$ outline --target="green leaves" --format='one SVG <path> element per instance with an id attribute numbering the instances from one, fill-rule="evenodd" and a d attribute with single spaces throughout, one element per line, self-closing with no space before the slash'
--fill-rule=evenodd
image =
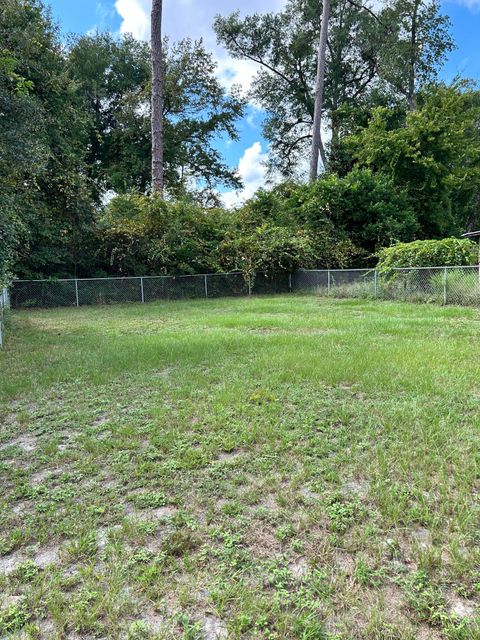
<path id="1" fill-rule="evenodd" d="M 465 229 L 468 220 L 476 215 L 478 193 L 480 186 L 480 132 L 478 125 L 480 114 L 480 93 L 471 88 L 467 82 L 451 86 L 437 85 L 424 90 L 418 97 L 418 109 L 407 114 L 404 122 L 399 124 L 392 119 L 392 110 L 385 108 L 376 109 L 367 127 L 347 141 L 360 165 L 390 177 L 396 190 L 403 189 L 408 195 L 409 206 L 414 210 L 419 225 L 418 236 L 426 238 L 435 238 L 458 234 Z"/>
<path id="2" fill-rule="evenodd" d="M 150 99 L 151 86 L 149 45 L 130 36 L 117 39 L 112 34 L 105 33 L 80 37 L 74 42 L 67 61 L 69 73 L 78 86 L 78 93 L 88 118 L 89 151 L 88 162 L 89 173 L 94 181 L 98 201 L 106 190 L 124 193 L 133 190 L 144 193 L 149 191 L 151 182 Z M 239 186 L 238 177 L 225 163 L 213 144 L 219 136 L 229 139 L 236 139 L 236 121 L 243 113 L 244 101 L 236 90 L 227 93 L 216 77 L 216 63 L 200 41 L 184 40 L 172 44 L 166 39 L 163 46 L 164 52 L 165 78 L 164 82 L 165 176 L 167 191 L 176 197 L 181 197 L 198 188 L 206 187 L 210 197 L 213 193 L 213 187 L 219 184 L 235 187 Z"/>
<path id="3" fill-rule="evenodd" d="M 358 127 L 372 107 L 395 104 L 412 109 L 419 89 L 436 79 L 439 67 L 453 47 L 448 18 L 441 14 L 437 0 L 390 0 L 371 12 L 359 3 L 352 3 L 347 0 L 334 0 L 331 7 L 325 83 L 324 110 L 332 133 L 329 166 L 341 167 L 346 162 L 342 155 L 342 139 L 352 126 L 349 114 L 352 110 L 356 113 L 353 129 Z M 269 167 L 287 177 L 298 177 L 302 171 L 302 162 L 310 147 L 313 118 L 313 98 L 317 59 L 316 44 L 319 40 L 321 0 L 290 0 L 281 12 L 249 15 L 241 19 L 239 12 L 223 17 L 217 16 L 214 26 L 219 41 L 233 57 L 258 62 L 259 68 L 252 85 L 251 96 L 267 113 L 264 123 L 264 135 L 270 143 Z"/>
<path id="4" fill-rule="evenodd" d="M 395 267 L 430 267 L 464 265 L 472 265 L 476 263 L 477 257 L 477 247 L 475 243 L 469 240 L 454 238 L 446 238 L 442 240 L 426 240 L 407 243 L 399 243 L 393 246 L 382 249 L 378 254 L 379 259 L 377 268 L 383 272 Z"/>

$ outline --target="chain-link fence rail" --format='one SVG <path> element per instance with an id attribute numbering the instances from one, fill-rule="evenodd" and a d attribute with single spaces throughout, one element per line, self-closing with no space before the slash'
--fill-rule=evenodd
<path id="1" fill-rule="evenodd" d="M 320 270 L 299 270 L 292 275 L 292 291 L 314 292 L 324 295 L 340 298 L 374 298 L 415 302 L 480 306 L 480 266 L 464 266 L 460 267 L 394 268 L 384 272 L 370 269 Z"/>
<path id="2" fill-rule="evenodd" d="M 2 288 L 4 289 L 0 289 L 0 348 L 2 347 L 4 342 L 5 320 L 5 310 L 9 308 L 10 306 L 9 292 L 7 288 Z"/>

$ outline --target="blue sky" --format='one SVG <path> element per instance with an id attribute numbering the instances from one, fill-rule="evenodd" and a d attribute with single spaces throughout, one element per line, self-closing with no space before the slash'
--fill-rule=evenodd
<path id="1" fill-rule="evenodd" d="M 281 9 L 286 0 L 164 0 L 164 32 L 174 40 L 185 37 L 202 38 L 218 60 L 220 77 L 226 86 L 234 82 L 247 88 L 255 69 L 253 64 L 228 58 L 224 50 L 218 47 L 211 26 L 213 18 L 217 13 L 226 14 L 240 8 L 243 14 Z M 150 0 L 47 0 L 52 9 L 53 16 L 59 21 L 63 32 L 82 33 L 97 29 L 108 29 L 114 32 L 131 32 L 137 37 L 148 39 L 149 29 Z M 458 74 L 471 78 L 480 84 L 480 0 L 449 0 L 442 3 L 442 10 L 451 17 L 453 35 L 458 47 L 450 56 L 440 75 L 449 82 Z M 250 196 L 265 181 L 263 162 L 265 158 L 266 146 L 261 134 L 262 113 L 253 108 L 249 108 L 245 118 L 239 125 L 239 140 L 230 144 L 220 144 L 225 159 L 233 167 L 237 167 L 245 185 L 244 193 L 226 195 L 227 203 L 233 203 L 236 199 Z"/>

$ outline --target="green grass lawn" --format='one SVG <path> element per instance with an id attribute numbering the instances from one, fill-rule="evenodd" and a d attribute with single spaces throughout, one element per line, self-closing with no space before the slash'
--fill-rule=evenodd
<path id="1" fill-rule="evenodd" d="M 480 314 L 477 310 L 395 303 L 329 300 L 291 296 L 16 312 L 0 362 L 0 636 L 29 638 L 194 639 L 258 638 L 265 639 L 471 640 L 480 638 L 480 516 L 479 489 Z"/>

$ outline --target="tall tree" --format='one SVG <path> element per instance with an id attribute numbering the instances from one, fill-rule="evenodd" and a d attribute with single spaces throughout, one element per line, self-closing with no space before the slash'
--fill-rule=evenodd
<path id="1" fill-rule="evenodd" d="M 95 187 L 98 203 L 107 191 L 123 193 L 133 190 L 145 193 L 151 191 L 151 121 L 150 116 L 151 92 L 150 46 L 129 36 L 118 39 L 107 33 L 81 36 L 73 43 L 69 56 L 69 71 L 80 95 L 89 121 L 87 152 L 89 174 Z M 244 102 L 235 90 L 228 92 L 221 86 L 216 76 L 216 64 L 201 42 L 186 40 L 173 44 L 164 39 L 163 46 L 164 68 L 164 101 L 163 114 L 164 136 L 164 189 L 169 195 L 180 196 L 201 190 L 203 196 L 210 198 L 217 192 L 219 184 L 235 189 L 240 186 L 238 177 L 224 162 L 215 144 L 216 139 L 235 139 L 237 135 L 235 124 L 243 112 Z"/>
<path id="2" fill-rule="evenodd" d="M 397 190 L 405 190 L 409 197 L 409 201 L 416 214 L 421 238 L 439 238 L 463 232 L 478 215 L 478 202 L 480 191 L 480 93 L 465 82 L 451 86 L 430 86 L 417 94 L 417 108 L 413 111 L 407 111 L 404 121 L 399 123 L 396 115 L 386 108 L 376 108 L 367 127 L 349 139 L 348 143 L 352 145 L 359 164 L 390 177 Z"/>
<path id="3" fill-rule="evenodd" d="M 152 78 L 151 115 L 152 155 L 152 192 L 163 196 L 164 182 L 163 147 L 163 108 L 164 104 L 163 95 L 163 84 L 164 80 L 163 73 L 162 30 L 162 0 L 152 0 L 151 21 L 151 56 Z"/>
<path id="4" fill-rule="evenodd" d="M 82 111 L 73 83 L 66 73 L 65 51 L 57 26 L 52 20 L 49 10 L 40 0 L 4 0 L 0 5 L 0 40 L 2 47 L 0 70 L 0 206 L 18 221 L 17 228 L 21 233 L 11 268 L 19 276 L 42 276 L 54 272 L 71 275 L 85 268 L 85 248 L 93 220 L 90 185 L 85 171 L 85 115 Z"/>
<path id="5" fill-rule="evenodd" d="M 386 26 L 378 53 L 378 71 L 380 79 L 388 85 L 391 90 L 405 101 L 409 110 L 416 109 L 416 94 L 422 86 L 437 79 L 438 70 L 449 52 L 455 47 L 450 32 L 450 19 L 440 12 L 439 0 L 389 0 L 381 13 L 382 23 Z"/>
<path id="6" fill-rule="evenodd" d="M 420 0 L 387 0 L 375 14 L 355 0 L 331 0 L 330 15 L 326 52 L 326 67 L 322 111 L 332 135 L 327 154 L 329 162 L 339 146 L 345 122 L 350 123 L 352 111 L 365 111 L 366 117 L 374 104 L 388 104 L 393 101 L 406 101 L 423 85 L 435 79 L 438 68 L 452 44 L 448 29 L 448 19 L 440 14 L 437 0 L 426 0 L 419 5 L 415 15 L 415 5 Z M 318 49 L 321 0 L 288 0 L 283 10 L 275 13 L 242 16 L 238 13 L 216 18 L 214 25 L 219 40 L 234 58 L 254 60 L 260 67 L 252 83 L 251 98 L 265 108 L 264 134 L 270 144 L 269 168 L 288 177 L 295 176 L 311 149 L 313 126 Z"/>
<path id="7" fill-rule="evenodd" d="M 304 158 L 310 157 L 314 114 L 315 92 L 320 26 L 319 16 L 322 12 L 322 0 L 288 0 L 284 9 L 278 13 L 254 14 L 241 18 L 238 12 L 225 17 L 217 16 L 214 25 L 218 41 L 225 46 L 233 57 L 252 60 L 258 63 L 259 68 L 252 85 L 251 98 L 268 112 L 264 122 L 264 135 L 270 143 L 269 169 L 289 177 L 295 176 L 299 166 L 304 165 Z M 339 114 L 344 104 L 361 101 L 376 76 L 377 43 L 378 35 L 377 21 L 369 13 L 345 0 L 333 0 L 330 5 L 329 30 L 326 47 L 326 67 L 322 111 L 333 133 L 341 128 Z"/>
<path id="8" fill-rule="evenodd" d="M 326 168 L 326 157 L 322 142 L 321 135 L 323 100 L 326 60 L 326 52 L 330 11 L 330 0 L 323 0 L 320 35 L 318 49 L 315 93 L 312 138 L 310 166 L 310 181 L 314 181 L 317 177 L 318 173 L 318 165 L 319 153 L 321 155 L 324 168 Z"/>

